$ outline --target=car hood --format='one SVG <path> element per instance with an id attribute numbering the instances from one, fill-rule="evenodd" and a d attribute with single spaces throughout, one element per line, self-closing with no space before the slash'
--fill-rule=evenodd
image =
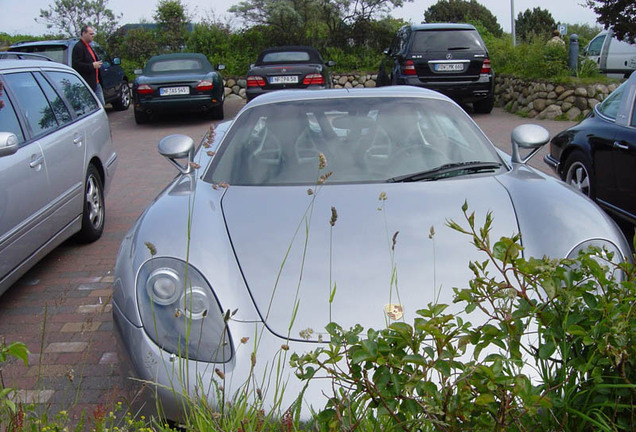
<path id="1" fill-rule="evenodd" d="M 260 315 L 270 330 L 284 338 L 316 340 L 325 339 L 321 333 L 327 323 L 334 321 L 347 328 L 355 324 L 378 328 L 389 322 L 388 309 L 399 320 L 412 321 L 417 310 L 432 302 L 452 303 L 453 287 L 467 287 L 472 274 L 468 266 L 470 260 L 486 260 L 471 243 L 472 237 L 456 232 L 446 225 L 451 219 L 467 227 L 461 207 L 467 200 L 470 212 L 476 212 L 476 226 L 481 227 L 488 211 L 492 211 L 495 219 L 492 235 L 493 240 L 519 232 L 516 217 L 508 192 L 494 176 L 443 181 L 400 184 L 328 185 L 308 194 L 307 187 L 230 187 L 221 201 L 230 240 L 250 294 Z"/>

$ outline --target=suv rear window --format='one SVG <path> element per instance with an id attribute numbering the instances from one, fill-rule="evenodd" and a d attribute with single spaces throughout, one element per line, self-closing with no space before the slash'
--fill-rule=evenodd
<path id="1" fill-rule="evenodd" d="M 458 30 L 455 29 L 451 30 L 417 31 L 413 36 L 413 40 L 411 50 L 418 52 L 438 51 L 459 50 L 485 50 L 478 33 L 472 30 Z"/>
<path id="2" fill-rule="evenodd" d="M 27 46 L 21 47 L 17 46 L 14 50 L 24 52 L 35 53 L 39 54 L 44 55 L 54 61 L 61 63 L 65 63 L 67 47 L 65 46 Z"/>

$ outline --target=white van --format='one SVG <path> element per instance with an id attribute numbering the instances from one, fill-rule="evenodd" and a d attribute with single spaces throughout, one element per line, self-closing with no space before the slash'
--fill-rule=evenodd
<path id="1" fill-rule="evenodd" d="M 607 74 L 619 74 L 627 78 L 636 68 L 636 44 L 631 44 L 625 41 L 620 41 L 614 36 L 613 31 L 610 29 L 602 31 L 592 39 L 585 49 L 584 55 L 596 62 L 599 66 L 601 72 Z"/>

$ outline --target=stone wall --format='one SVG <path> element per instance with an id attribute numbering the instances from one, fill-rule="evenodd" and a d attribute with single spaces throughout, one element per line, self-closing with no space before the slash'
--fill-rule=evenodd
<path id="1" fill-rule="evenodd" d="M 511 112 L 527 116 L 547 119 L 564 118 L 571 120 L 577 120 L 587 115 L 594 106 L 604 100 L 619 84 L 596 84 L 584 86 L 557 85 L 546 82 L 526 80 L 514 77 L 502 75 L 496 75 L 495 104 Z M 332 76 L 334 88 L 367 88 L 376 86 L 377 74 L 338 74 Z M 226 98 L 245 98 L 246 80 L 242 78 L 228 78 L 225 83 L 225 90 Z"/>
<path id="2" fill-rule="evenodd" d="M 335 88 L 367 88 L 376 86 L 377 74 L 339 74 L 337 75 L 332 75 L 333 84 Z M 239 98 L 245 99 L 246 79 L 242 78 L 227 78 L 225 81 L 225 91 L 226 99 Z"/>
<path id="3" fill-rule="evenodd" d="M 509 112 L 545 119 L 566 118 L 573 121 L 586 116 L 594 106 L 603 101 L 619 84 L 594 84 L 585 86 L 579 85 L 556 85 L 547 82 L 524 80 L 513 76 L 496 76 L 495 99 L 495 104 L 504 108 Z"/>

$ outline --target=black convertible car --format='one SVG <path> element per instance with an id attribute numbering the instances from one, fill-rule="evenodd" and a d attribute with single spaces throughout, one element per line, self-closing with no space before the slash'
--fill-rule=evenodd
<path id="1" fill-rule="evenodd" d="M 142 70 L 135 70 L 136 76 L 133 85 L 134 111 L 135 121 L 139 124 L 148 122 L 154 113 L 163 112 L 177 112 L 190 111 L 199 112 L 213 119 L 223 119 L 224 115 L 223 106 L 225 97 L 223 79 L 219 71 L 225 69 L 224 65 L 213 66 L 205 55 L 198 53 L 173 53 L 154 56 L 150 58 Z"/>
<path id="2" fill-rule="evenodd" d="M 632 74 L 630 78 L 614 91 L 601 103 L 597 105 L 589 116 L 577 125 L 558 134 L 551 140 L 550 153 L 544 159 L 547 164 L 553 167 L 562 179 L 595 201 L 624 225 L 631 225 L 630 231 L 633 235 L 633 227 L 636 223 L 636 74 Z"/>
<path id="3" fill-rule="evenodd" d="M 333 67 L 336 63 L 332 61 L 325 62 L 319 52 L 314 48 L 306 46 L 286 46 L 266 49 L 259 54 L 256 63 L 252 64 L 248 70 L 246 96 L 248 101 L 259 95 L 273 90 L 302 88 L 303 89 L 323 89 L 332 87 L 332 82 L 329 67 Z"/>

